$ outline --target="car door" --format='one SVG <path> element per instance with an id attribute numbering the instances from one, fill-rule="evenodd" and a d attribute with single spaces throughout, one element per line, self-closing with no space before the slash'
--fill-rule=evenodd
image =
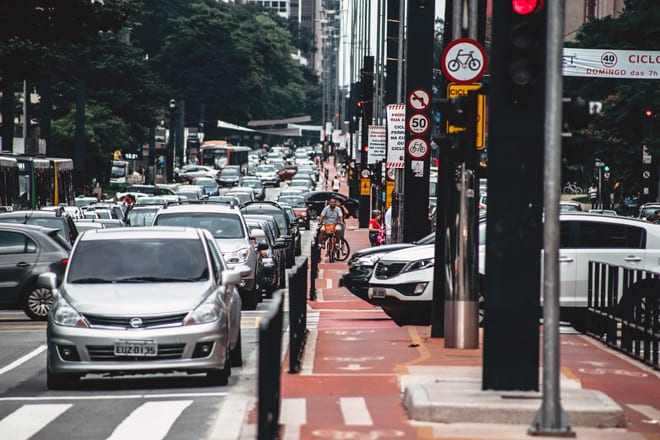
<path id="1" fill-rule="evenodd" d="M 646 253 L 645 249 L 646 233 L 643 227 L 615 220 L 609 221 L 602 219 L 594 220 L 585 220 L 577 222 L 577 232 L 575 246 L 577 264 L 575 278 L 575 305 L 581 307 L 587 306 L 588 294 L 587 288 L 588 284 L 588 269 L 589 261 L 597 261 L 641 270 L 645 266 Z"/>
<path id="2" fill-rule="evenodd" d="M 0 231 L 0 302 L 5 303 L 16 303 L 22 287 L 31 274 L 38 259 L 38 248 L 36 242 L 31 239 L 28 235 L 21 232 L 13 231 Z"/>
<path id="3" fill-rule="evenodd" d="M 578 263 L 577 250 L 577 240 L 578 222 L 568 221 L 560 221 L 560 228 L 559 259 L 559 273 L 560 307 L 571 307 L 575 305 L 576 299 L 575 283 Z"/>

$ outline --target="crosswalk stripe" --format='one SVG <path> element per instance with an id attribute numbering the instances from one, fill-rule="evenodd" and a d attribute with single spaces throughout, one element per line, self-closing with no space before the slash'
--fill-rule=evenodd
<path id="1" fill-rule="evenodd" d="M 345 425 L 354 426 L 373 426 L 373 421 L 367 408 L 365 399 L 362 397 L 340 397 L 340 406 Z"/>
<path id="2" fill-rule="evenodd" d="M 660 411 L 651 406 L 647 405 L 635 404 L 627 404 L 628 407 L 644 415 L 650 420 L 660 423 Z"/>
<path id="3" fill-rule="evenodd" d="M 125 419 L 116 428 L 107 440 L 132 440 L 136 439 L 145 440 L 159 440 L 165 437 L 178 417 L 187 407 L 194 402 L 191 400 L 176 401 L 147 402 L 136 409 Z M 158 420 L 158 423 L 144 423 L 150 420 Z"/>
<path id="4" fill-rule="evenodd" d="M 0 421 L 0 438 L 5 439 L 19 440 L 28 439 L 72 406 L 71 404 L 37 404 L 35 405 L 24 405 Z"/>
<path id="5" fill-rule="evenodd" d="M 280 419 L 282 424 L 299 426 L 307 424 L 306 398 L 283 398 L 281 404 L 281 408 Z"/>

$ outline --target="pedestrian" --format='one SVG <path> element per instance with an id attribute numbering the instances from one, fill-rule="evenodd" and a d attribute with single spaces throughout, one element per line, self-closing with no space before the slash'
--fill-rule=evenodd
<path id="1" fill-rule="evenodd" d="M 369 236 L 369 240 L 372 247 L 379 245 L 378 241 L 378 237 L 381 229 L 381 225 L 380 222 L 382 214 L 379 210 L 374 210 L 371 214 L 371 218 L 368 226 Z"/>
<path id="2" fill-rule="evenodd" d="M 340 182 L 338 174 L 337 176 L 336 174 L 332 182 L 332 189 L 334 192 L 338 192 L 340 188 Z"/>
<path id="3" fill-rule="evenodd" d="M 591 186 L 588 189 L 588 194 L 591 204 L 591 208 L 593 209 L 597 209 L 598 207 L 598 189 L 595 182 L 592 182 Z"/>
<path id="4" fill-rule="evenodd" d="M 385 212 L 384 217 L 385 233 L 386 243 L 391 243 L 392 225 L 392 209 L 391 205 L 389 206 Z"/>

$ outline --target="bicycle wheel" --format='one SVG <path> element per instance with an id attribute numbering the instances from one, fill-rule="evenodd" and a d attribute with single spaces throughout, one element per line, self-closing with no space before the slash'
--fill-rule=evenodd
<path id="1" fill-rule="evenodd" d="M 336 239 L 332 238 L 328 241 L 328 254 L 329 262 L 332 263 L 335 261 L 335 248 L 336 250 L 335 244 L 335 240 Z"/>
<path id="2" fill-rule="evenodd" d="M 468 68 L 473 71 L 476 71 L 480 69 L 481 67 L 481 63 L 478 59 L 474 59 L 474 58 L 470 60 L 468 64 Z"/>
<path id="3" fill-rule="evenodd" d="M 460 65 L 459 60 L 458 62 L 455 58 L 454 60 L 450 60 L 447 65 L 448 70 L 452 72 L 453 72 L 459 69 Z"/>
<path id="4" fill-rule="evenodd" d="M 337 244 L 335 251 L 335 261 L 345 261 L 349 257 L 350 253 L 350 247 L 347 241 L 342 237 Z"/>

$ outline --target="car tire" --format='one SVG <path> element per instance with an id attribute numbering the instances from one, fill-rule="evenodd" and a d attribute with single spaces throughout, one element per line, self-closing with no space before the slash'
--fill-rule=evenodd
<path id="1" fill-rule="evenodd" d="M 229 357 L 230 367 L 240 367 L 243 365 L 242 350 L 242 336 L 240 328 L 239 329 L 238 339 L 234 348 L 230 352 Z"/>
<path id="2" fill-rule="evenodd" d="M 38 321 L 45 321 L 52 306 L 54 301 L 53 293 L 49 289 L 37 286 L 35 282 L 31 282 L 26 287 L 21 297 L 21 305 L 24 312 L 30 319 Z"/>
<path id="3" fill-rule="evenodd" d="M 78 384 L 80 377 L 79 375 L 70 373 L 52 373 L 48 367 L 47 369 L 46 386 L 48 390 L 66 390 L 75 389 Z"/>
<path id="4" fill-rule="evenodd" d="M 227 345 L 225 361 L 224 365 L 222 369 L 214 369 L 206 371 L 206 377 L 207 383 L 211 386 L 225 386 L 228 384 L 231 373 L 231 368 L 230 351 L 228 345 Z"/>

